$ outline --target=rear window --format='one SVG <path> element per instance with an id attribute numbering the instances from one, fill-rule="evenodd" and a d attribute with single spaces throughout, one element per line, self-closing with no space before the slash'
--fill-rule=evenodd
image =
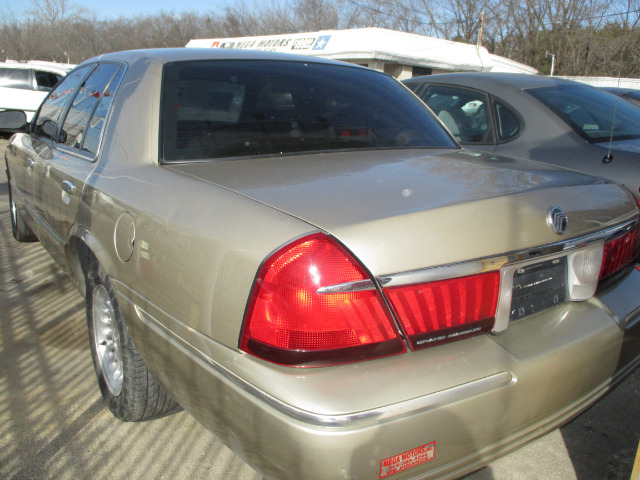
<path id="1" fill-rule="evenodd" d="M 619 101 L 615 96 L 592 87 L 584 85 L 563 85 L 559 86 L 529 89 L 528 92 L 547 106 L 566 122 L 579 134 L 589 142 L 594 143 L 640 138 L 640 109 L 628 102 Z"/>
<path id="2" fill-rule="evenodd" d="M 279 155 L 291 153 L 366 148 L 452 148 L 456 145 L 424 106 L 391 77 L 372 71 L 346 66 L 280 61 L 199 61 L 170 63 L 165 66 L 163 91 L 162 136 L 163 156 L 165 161 L 181 161 L 262 155 Z"/>

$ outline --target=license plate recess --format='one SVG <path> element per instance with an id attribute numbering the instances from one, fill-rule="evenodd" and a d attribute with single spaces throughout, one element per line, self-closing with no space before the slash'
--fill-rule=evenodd
<path id="1" fill-rule="evenodd" d="M 566 256 L 554 259 L 548 260 L 518 268 L 514 274 L 512 292 L 512 298 L 510 314 L 510 321 L 514 321 L 543 311 L 567 300 L 567 261 Z"/>

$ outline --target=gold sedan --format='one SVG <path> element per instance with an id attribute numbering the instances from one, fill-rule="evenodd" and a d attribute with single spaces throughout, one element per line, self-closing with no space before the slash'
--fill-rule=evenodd
<path id="1" fill-rule="evenodd" d="M 50 93 L 29 125 L 17 112 L 0 112 L 0 128 L 24 128 L 10 140 L 6 155 L 14 236 L 19 241 L 39 240 L 74 279 L 87 301 L 87 319 L 96 376 L 107 405 L 117 417 L 133 422 L 173 409 L 179 403 L 266 477 L 298 479 L 357 478 L 428 478 L 461 476 L 567 421 L 600 397 L 640 362 L 640 273 L 633 264 L 640 250 L 640 210 L 630 191 L 599 179 L 535 163 L 462 149 L 426 106 L 393 78 L 362 67 L 312 58 L 234 50 L 170 49 L 107 54 L 81 63 Z"/>

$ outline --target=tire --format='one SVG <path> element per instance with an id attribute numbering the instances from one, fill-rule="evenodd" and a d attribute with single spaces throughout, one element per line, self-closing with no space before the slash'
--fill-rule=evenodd
<path id="1" fill-rule="evenodd" d="M 164 389 L 148 369 L 135 346 L 119 308 L 115 294 L 107 275 L 94 259 L 87 271 L 87 292 L 86 311 L 92 358 L 100 390 L 104 399 L 112 413 L 118 418 L 124 421 L 138 421 L 160 415 L 174 409 L 178 404 Z"/>
<path id="2" fill-rule="evenodd" d="M 13 199 L 10 182 L 8 186 L 11 218 L 12 232 L 14 239 L 20 242 L 34 242 L 38 240 L 36 236 L 20 214 L 19 213 L 16 205 Z"/>

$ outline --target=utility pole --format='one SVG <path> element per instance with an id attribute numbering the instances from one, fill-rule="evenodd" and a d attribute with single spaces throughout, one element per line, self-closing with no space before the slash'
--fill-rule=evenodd
<path id="1" fill-rule="evenodd" d="M 481 13 L 480 25 L 478 34 L 477 45 L 477 53 L 479 56 L 479 52 L 482 45 L 483 26 L 484 20 L 484 12 Z"/>
<path id="2" fill-rule="evenodd" d="M 550 54 L 551 58 L 551 65 L 550 76 L 553 76 L 554 74 L 555 55 L 554 53 L 549 53 L 551 52 L 546 51 L 545 58 L 547 58 Z"/>

